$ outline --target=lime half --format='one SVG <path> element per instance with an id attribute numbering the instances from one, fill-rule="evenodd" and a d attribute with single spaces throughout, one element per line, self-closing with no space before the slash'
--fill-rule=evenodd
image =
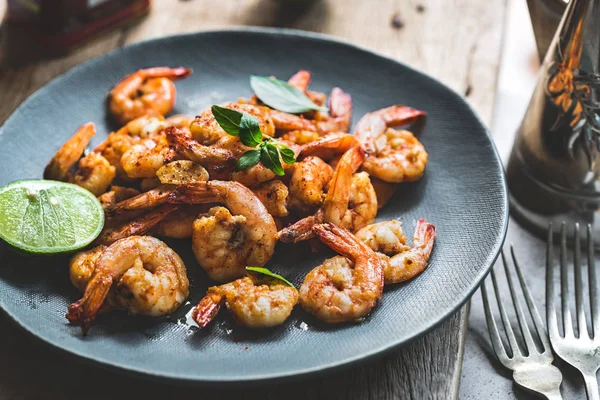
<path id="1" fill-rule="evenodd" d="M 9 244 L 17 248 L 31 253 L 46 254 L 68 252 L 84 247 L 93 241 L 100 233 L 104 224 L 104 212 L 102 206 L 92 193 L 78 186 L 67 183 L 48 180 L 26 180 L 10 183 L 0 189 L 0 237 Z"/>

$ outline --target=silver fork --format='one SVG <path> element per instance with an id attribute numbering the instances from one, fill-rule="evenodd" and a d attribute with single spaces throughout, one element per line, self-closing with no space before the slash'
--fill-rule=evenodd
<path id="1" fill-rule="evenodd" d="M 587 237 L 588 243 L 587 250 L 589 289 L 593 336 L 589 335 L 583 301 L 583 282 L 581 266 L 580 241 L 579 225 L 575 224 L 574 263 L 575 295 L 578 333 L 575 337 L 568 300 L 570 296 L 569 292 L 566 235 L 566 227 L 563 221 L 561 228 L 560 262 L 561 274 L 561 298 L 562 320 L 564 336 L 559 335 L 555 302 L 553 255 L 553 240 L 552 223 L 549 224 L 547 244 L 546 287 L 547 320 L 550 339 L 555 353 L 562 359 L 580 371 L 584 379 L 588 399 L 599 400 L 600 398 L 596 373 L 600 366 L 600 318 L 596 280 L 594 245 L 590 224 L 587 228 Z"/>
<path id="2" fill-rule="evenodd" d="M 503 250 L 501 255 L 510 292 L 520 328 L 525 344 L 524 352 L 521 351 L 504 307 L 499 290 L 494 269 L 491 270 L 491 279 L 503 325 L 507 335 L 511 356 L 508 355 L 501 338 L 489 302 L 485 282 L 481 285 L 481 290 L 487 323 L 494 351 L 502 364 L 513 371 L 513 380 L 522 387 L 528 390 L 542 395 L 546 398 L 552 400 L 562 399 L 559 389 L 562 379 L 562 374 L 556 367 L 552 365 L 553 355 L 545 328 L 539 313 L 534 303 L 515 256 L 513 247 L 511 245 L 511 255 L 526 302 L 538 336 L 543 347 L 543 352 L 539 351 L 534 341 L 514 286 Z"/>

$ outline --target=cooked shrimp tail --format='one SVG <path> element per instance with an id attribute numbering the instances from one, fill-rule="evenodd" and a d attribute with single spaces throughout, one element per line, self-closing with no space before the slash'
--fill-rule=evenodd
<path id="1" fill-rule="evenodd" d="M 353 135 L 345 134 L 338 134 L 334 135 L 330 135 L 319 140 L 307 144 L 301 147 L 301 149 L 296 158 L 300 160 L 308 156 L 316 156 L 325 159 L 330 159 L 334 153 L 335 154 L 343 153 L 353 147 L 360 146 L 360 142 Z"/>
<path id="2" fill-rule="evenodd" d="M 323 212 L 321 208 L 314 215 L 304 218 L 289 226 L 284 228 L 277 233 L 276 238 L 284 243 L 296 243 L 313 238 L 314 238 L 314 233 L 312 229 L 315 224 L 319 224 L 323 222 Z"/>
<path id="3" fill-rule="evenodd" d="M 331 249 L 340 254 L 353 259 L 360 257 L 367 251 L 367 246 L 359 240 L 350 232 L 332 223 L 326 223 L 322 224 L 313 225 L 313 230 L 319 239 Z M 368 250 L 371 251 L 370 247 Z"/>
<path id="4" fill-rule="evenodd" d="M 310 83 L 311 77 L 311 72 L 304 70 L 300 70 L 293 75 L 288 81 L 289 84 L 303 91 L 307 90 Z"/>
<path id="5" fill-rule="evenodd" d="M 68 311 L 66 317 L 71 323 L 80 324 L 84 336 L 87 335 L 89 328 L 102 306 L 106 297 L 112 286 L 113 281 L 111 276 L 102 276 L 98 274 L 93 277 L 87 285 L 95 290 L 86 290 L 83 298 L 72 304 L 68 307 Z"/>
<path id="6" fill-rule="evenodd" d="M 348 132 L 352 117 L 352 100 L 350 95 L 344 92 L 339 88 L 335 87 L 332 91 L 329 98 L 329 116 L 323 120 L 317 122 L 318 131 L 323 135 L 332 132 Z"/>
<path id="7" fill-rule="evenodd" d="M 193 310 L 192 315 L 192 319 L 197 323 L 200 328 L 205 328 L 216 316 L 219 312 L 222 306 L 225 301 L 225 297 L 219 293 L 209 290 L 206 295 L 198 304 Z"/>
<path id="8" fill-rule="evenodd" d="M 95 125 L 90 122 L 79 127 L 75 134 L 66 142 L 60 148 L 46 167 L 43 175 L 44 179 L 50 179 L 62 181 L 69 181 L 72 177 L 72 170 L 77 162 L 83 154 L 92 137 L 96 134 Z"/>
<path id="9" fill-rule="evenodd" d="M 124 213 L 145 210 L 167 203 L 169 195 L 174 191 L 173 187 L 169 185 L 162 185 L 146 192 L 119 202 L 113 206 L 109 206 L 106 210 L 106 214 L 111 217 Z"/>
<path id="10" fill-rule="evenodd" d="M 317 129 L 314 123 L 308 119 L 303 118 L 297 115 L 291 114 L 276 110 L 269 110 L 269 114 L 274 124 L 277 129 L 286 131 L 297 130 L 301 130 L 316 131 Z"/>
<path id="11" fill-rule="evenodd" d="M 137 235 L 144 235 L 166 218 L 168 215 L 177 210 L 177 206 L 170 204 L 166 204 L 142 216 L 130 221 L 125 222 L 118 226 L 105 226 L 102 232 L 96 240 L 97 243 L 102 244 L 110 244 L 127 237 Z"/>

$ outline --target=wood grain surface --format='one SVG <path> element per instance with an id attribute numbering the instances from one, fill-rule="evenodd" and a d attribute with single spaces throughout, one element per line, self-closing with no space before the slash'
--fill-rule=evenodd
<path id="1" fill-rule="evenodd" d="M 325 33 L 371 48 L 433 75 L 455 90 L 465 95 L 486 124 L 491 120 L 501 44 L 505 0 L 371 0 L 280 0 L 155 0 L 150 15 L 138 23 L 103 36 L 64 57 L 39 59 L 3 24 L 0 39 L 0 92 L 3 100 L 0 104 L 0 121 L 4 121 L 16 106 L 42 85 L 81 62 L 116 48 L 139 41 L 184 32 L 249 25 L 295 28 Z M 437 328 L 396 352 L 331 374 L 299 382 L 248 388 L 181 388 L 135 379 L 81 363 L 70 357 L 58 353 L 31 338 L 0 313 L 0 398 L 24 400 L 41 398 L 64 399 L 140 398 L 153 399 L 181 396 L 257 399 L 300 398 L 385 399 L 389 398 L 448 399 L 457 397 L 468 310 L 466 306 Z M 3 1 L 0 5 L 0 15 L 4 13 Z"/>

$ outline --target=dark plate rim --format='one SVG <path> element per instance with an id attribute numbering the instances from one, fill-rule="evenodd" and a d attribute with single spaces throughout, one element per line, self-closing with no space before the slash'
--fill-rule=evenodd
<path id="1" fill-rule="evenodd" d="M 81 69 L 87 68 L 97 62 L 101 58 L 127 51 L 132 48 L 143 46 L 150 42 L 165 42 L 177 38 L 182 39 L 207 34 L 251 33 L 275 36 L 303 37 L 315 40 L 333 43 L 367 53 L 371 56 L 393 62 L 450 91 L 466 104 L 473 115 L 484 129 L 495 155 L 502 179 L 502 192 L 505 212 L 502 217 L 502 231 L 487 258 L 488 265 L 477 276 L 472 287 L 467 296 L 459 301 L 451 310 L 422 330 L 403 340 L 396 341 L 353 357 L 323 365 L 291 372 L 254 375 L 232 378 L 226 375 L 216 378 L 205 379 L 190 375 L 184 376 L 179 375 L 161 374 L 149 369 L 125 367 L 111 360 L 94 357 L 47 340 L 41 337 L 24 325 L 0 303 L 0 308 L 21 328 L 41 342 L 49 344 L 53 348 L 92 364 L 106 368 L 113 368 L 117 371 L 149 379 L 158 378 L 175 383 L 188 384 L 208 384 L 229 383 L 248 384 L 297 380 L 325 372 L 329 372 L 350 366 L 360 361 L 367 361 L 384 355 L 409 343 L 438 326 L 461 308 L 470 298 L 479 287 L 498 257 L 508 229 L 509 213 L 508 191 L 504 171 L 500 157 L 489 131 L 471 105 L 460 94 L 437 79 L 406 64 L 370 49 L 330 35 L 294 29 L 259 27 L 241 27 L 237 28 L 204 30 L 191 33 L 173 35 L 141 41 L 100 55 L 75 66 L 64 73 L 54 78 L 31 94 L 17 107 L 0 127 L 0 138 L 3 134 L 4 126 L 11 118 L 32 99 L 43 94 L 48 88 L 59 84 L 71 74 Z"/>

